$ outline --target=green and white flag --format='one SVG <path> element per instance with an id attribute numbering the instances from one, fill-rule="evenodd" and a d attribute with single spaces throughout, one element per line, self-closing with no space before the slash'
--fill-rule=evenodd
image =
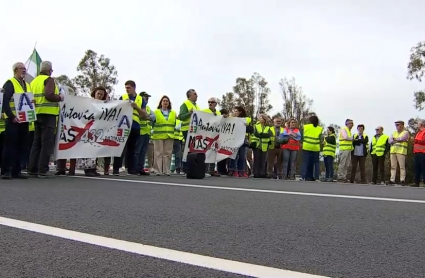
<path id="1" fill-rule="evenodd" d="M 34 49 L 32 54 L 26 63 L 27 72 L 25 80 L 29 83 L 39 74 L 40 70 L 40 65 L 42 61 L 36 49 Z"/>

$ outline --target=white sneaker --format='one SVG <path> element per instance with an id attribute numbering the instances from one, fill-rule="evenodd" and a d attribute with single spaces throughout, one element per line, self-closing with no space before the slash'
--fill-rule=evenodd
<path id="1" fill-rule="evenodd" d="M 206 177 L 211 177 L 211 174 L 206 173 L 205 176 Z"/>

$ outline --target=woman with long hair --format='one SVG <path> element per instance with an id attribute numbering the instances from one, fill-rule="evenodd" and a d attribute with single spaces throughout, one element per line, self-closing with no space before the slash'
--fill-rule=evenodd
<path id="1" fill-rule="evenodd" d="M 295 119 L 291 119 L 288 124 L 288 126 L 284 128 L 284 132 L 280 136 L 279 140 L 287 140 L 287 143 L 280 146 L 283 151 L 283 178 L 295 179 L 295 164 L 298 152 L 300 148 L 300 144 L 301 136 L 300 132 L 296 125 L 297 124 Z"/>
<path id="2" fill-rule="evenodd" d="M 175 111 L 172 108 L 170 100 L 168 96 L 163 96 L 160 101 L 158 106 L 154 113 L 157 118 L 153 124 L 153 131 L 152 138 L 154 145 L 154 169 L 155 173 L 159 176 L 164 174 L 169 176 L 171 172 L 170 170 L 174 139 L 174 128 L 175 130 L 177 116 Z"/>
<path id="3" fill-rule="evenodd" d="M 77 162 L 78 167 L 84 170 L 86 176 L 97 176 L 101 175 L 97 172 L 97 158 L 80 158 Z M 91 97 L 96 100 L 103 101 L 107 100 L 108 96 L 107 92 L 105 87 L 101 86 L 99 86 L 94 89 L 91 94 Z M 110 159 L 112 158 L 108 157 L 104 159 L 104 165 L 108 164 L 108 168 L 109 170 Z"/>
<path id="4" fill-rule="evenodd" d="M 236 106 L 233 110 L 233 117 L 245 118 L 247 120 L 246 127 L 246 132 L 244 144 L 239 148 L 235 159 L 230 160 L 228 176 L 248 178 L 248 175 L 246 169 L 246 160 L 247 150 L 249 146 L 249 135 L 253 132 L 253 128 L 250 124 L 251 120 L 247 115 L 246 110 L 241 106 Z"/>
<path id="5" fill-rule="evenodd" d="M 254 162 L 253 170 L 254 174 L 254 178 L 265 178 L 267 177 L 266 173 L 267 153 L 271 140 L 272 132 L 271 132 L 267 115 L 261 114 L 258 119 L 258 123 L 254 127 L 254 132 L 250 142 L 251 148 L 253 148 Z"/>

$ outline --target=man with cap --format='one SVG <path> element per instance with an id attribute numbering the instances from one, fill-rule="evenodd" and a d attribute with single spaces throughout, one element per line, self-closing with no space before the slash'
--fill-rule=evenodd
<path id="1" fill-rule="evenodd" d="M 140 175 L 149 175 L 149 172 L 145 172 L 144 170 L 146 154 L 148 150 L 150 138 L 152 127 L 152 122 L 155 121 L 155 115 L 148 105 L 148 102 L 151 95 L 145 92 L 142 92 L 138 95 L 143 98 L 143 106 L 146 107 L 146 113 L 149 119 L 145 119 L 141 120 L 140 127 L 140 137 L 137 143 L 135 156 L 136 158 L 136 171 Z"/>
<path id="2" fill-rule="evenodd" d="M 381 176 L 381 183 L 385 183 L 385 158 L 390 149 L 390 146 L 388 142 L 389 138 L 388 135 L 383 134 L 383 130 L 384 130 L 382 126 L 379 126 L 375 129 L 376 133 L 372 139 L 371 147 L 370 152 L 371 154 L 373 171 L 372 178 L 372 184 L 377 184 L 378 176 L 378 169 Z"/>
<path id="3" fill-rule="evenodd" d="M 405 179 L 406 175 L 405 162 L 407 154 L 408 143 L 409 139 L 409 132 L 405 128 L 404 121 L 396 121 L 395 123 L 396 129 L 390 137 L 389 139 L 389 143 L 391 146 L 390 151 L 391 173 L 390 182 L 387 184 L 392 185 L 395 183 L 397 164 L 399 165 L 400 169 L 400 184 L 405 186 Z"/>

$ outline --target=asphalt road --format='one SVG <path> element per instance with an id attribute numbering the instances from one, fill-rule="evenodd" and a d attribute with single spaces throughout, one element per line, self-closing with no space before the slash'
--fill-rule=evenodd
<path id="1" fill-rule="evenodd" d="M 97 179 L 63 177 L 49 180 L 0 180 L 0 217 L 15 219 L 100 236 L 223 259 L 329 277 L 425 277 L 425 189 L 345 184 L 224 178 L 208 178 L 201 181 L 175 177 L 128 177 Z M 0 224 L 0 277 L 227 277 L 247 277 L 227 272 L 145 256 L 6 226 Z"/>

